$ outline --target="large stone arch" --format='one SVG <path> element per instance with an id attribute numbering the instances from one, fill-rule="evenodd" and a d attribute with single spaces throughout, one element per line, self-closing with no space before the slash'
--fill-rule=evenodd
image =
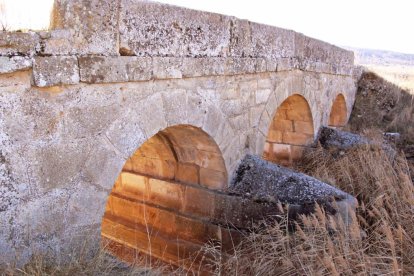
<path id="1" fill-rule="evenodd" d="M 105 133 L 102 137 L 103 143 L 105 147 L 103 151 L 111 150 L 116 157 L 117 171 L 112 170 L 111 175 L 105 183 L 102 183 L 103 187 L 110 190 L 120 172 L 123 165 L 128 158 L 147 140 L 155 135 L 160 131 L 176 125 L 190 125 L 203 131 L 215 141 L 219 149 L 223 154 L 225 164 L 229 178 L 237 162 L 231 158 L 232 150 L 238 150 L 231 146 L 231 140 L 235 134 L 235 130 L 232 127 L 226 115 L 218 108 L 216 103 L 210 100 L 208 96 L 192 92 L 191 90 L 174 89 L 168 90 L 160 89 L 158 90 L 154 89 L 153 93 L 146 97 L 141 98 L 137 101 L 132 103 L 128 103 L 119 117 L 113 121 Z M 136 90 L 140 90 L 140 83 L 133 87 L 122 91 L 121 97 L 124 95 L 133 100 L 135 97 L 130 94 L 137 94 Z M 163 84 L 160 88 L 164 88 Z M 113 166 L 112 162 L 109 166 Z"/>
<path id="2" fill-rule="evenodd" d="M 121 171 L 108 198 L 102 224 L 102 236 L 110 251 L 118 257 L 131 261 L 138 256 L 148 255 L 176 264 L 197 251 L 199 246 L 218 235 L 210 232 L 211 225 L 202 223 L 197 217 L 213 213 L 215 206 L 211 199 L 211 193 L 202 192 L 206 189 L 220 190 L 225 188 L 227 184 L 227 172 L 221 152 L 214 140 L 205 132 L 199 128 L 188 125 L 176 125 L 162 130 L 142 144 L 126 162 Z"/>
<path id="3" fill-rule="evenodd" d="M 300 158 L 305 147 L 313 142 L 315 133 L 312 114 L 309 104 L 304 97 L 298 94 L 294 94 L 285 99 L 277 109 L 275 114 L 271 122 L 266 139 L 265 146 L 263 152 L 263 158 L 267 160 L 285 165 L 293 164 L 291 163 Z"/>
<path id="4" fill-rule="evenodd" d="M 287 99 L 295 95 L 305 101 L 310 113 L 313 127 L 313 133 L 312 142 L 315 139 L 322 122 L 322 114 L 320 113 L 321 107 L 320 100 L 318 97 L 318 91 L 322 91 L 322 81 L 315 75 L 306 75 L 301 72 L 291 72 L 288 74 L 284 74 L 279 78 L 276 81 L 275 89 L 269 96 L 265 107 L 259 119 L 258 130 L 256 145 L 256 154 L 262 156 L 266 145 L 266 141 L 268 137 L 269 131 L 279 108 Z M 268 157 L 264 156 L 266 159 L 270 159 Z M 285 161 L 281 163 L 287 164 Z"/>
<path id="5" fill-rule="evenodd" d="M 96 133 L 96 137 L 87 145 L 87 158 L 80 173 L 79 184 L 73 190 L 68 205 L 74 207 L 63 211 L 67 220 L 72 222 L 65 230 L 65 236 L 79 236 L 87 228 L 93 230 L 87 232 L 88 240 L 94 244 L 99 244 L 101 228 L 101 220 L 104 214 L 107 199 L 117 178 L 121 172 L 126 160 L 151 137 L 161 131 L 177 125 L 188 125 L 202 132 L 215 141 L 222 155 L 227 174 L 226 186 L 237 163 L 238 148 L 232 146 L 231 141 L 235 137 L 235 133 L 227 117 L 220 109 L 215 101 L 214 97 L 189 89 L 170 89 L 171 81 L 159 81 L 156 86 L 148 83 L 114 84 L 107 88 L 113 91 L 111 97 L 101 92 L 100 87 L 90 86 L 83 87 L 82 100 L 77 108 L 96 103 L 98 97 L 105 105 L 115 106 L 117 111 L 109 113 L 111 120 L 105 128 Z M 82 116 L 91 118 L 91 111 L 87 110 Z M 89 126 L 91 121 L 86 121 Z M 73 97 L 75 101 L 79 97 Z M 81 213 L 75 210 L 83 210 Z M 97 118 L 96 123 L 101 119 Z"/>

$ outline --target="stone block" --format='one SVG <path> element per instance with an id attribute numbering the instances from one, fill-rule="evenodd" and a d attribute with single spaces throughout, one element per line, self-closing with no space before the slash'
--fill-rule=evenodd
<path id="1" fill-rule="evenodd" d="M 270 129 L 268 134 L 267 139 L 269 142 L 276 143 L 282 143 L 283 139 L 283 131 L 272 129 Z"/>
<path id="2" fill-rule="evenodd" d="M 176 216 L 176 224 L 177 234 L 179 238 L 192 241 L 201 244 L 206 243 L 212 240 L 221 241 L 221 231 L 220 227 L 215 225 L 204 222 L 200 220 L 192 219 L 182 216 Z"/>
<path id="3" fill-rule="evenodd" d="M 152 79 L 152 59 L 148 58 L 128 57 L 103 57 L 95 56 L 93 57 L 79 57 L 80 77 L 82 82 L 93 83 L 125 82 L 130 81 L 140 81 Z"/>
<path id="4" fill-rule="evenodd" d="M 230 24 L 230 39 L 229 52 L 229 56 L 234 57 L 253 57 L 253 48 L 251 44 L 251 33 L 250 22 L 247 20 L 243 20 L 235 18 L 232 18 Z"/>
<path id="5" fill-rule="evenodd" d="M 132 160 L 132 171 L 139 174 L 147 175 L 163 179 L 174 179 L 175 175 L 175 168 L 176 166 L 175 161 L 156 159 L 144 157 L 130 159 Z"/>
<path id="6" fill-rule="evenodd" d="M 225 172 L 225 166 L 223 158 L 219 152 L 214 152 L 201 150 L 186 146 L 187 147 L 178 147 L 180 148 L 175 147 L 178 158 L 180 162 L 189 163 L 194 163 L 199 166 L 203 168 L 207 168 L 212 170 L 216 170 L 221 172 Z"/>
<path id="7" fill-rule="evenodd" d="M 259 104 L 266 103 L 268 99 L 271 92 L 271 89 L 259 89 L 261 90 L 257 90 L 255 95 L 256 97 L 256 104 Z"/>
<path id="8" fill-rule="evenodd" d="M 34 173 L 38 178 L 38 183 L 41 185 L 39 190 L 43 193 L 70 186 L 82 172 L 82 168 L 88 157 L 88 153 L 92 145 L 85 140 L 79 141 L 61 141 L 60 144 L 51 143 L 36 147 L 35 159 L 39 161 L 34 166 Z"/>
<path id="9" fill-rule="evenodd" d="M 272 79 L 268 76 L 264 77 L 259 77 L 257 81 L 257 88 L 260 89 L 268 89 L 273 90 L 273 86 Z"/>
<path id="10" fill-rule="evenodd" d="M 119 193 L 123 193 L 132 194 L 136 196 L 144 198 L 148 198 L 149 194 L 147 190 L 147 185 L 148 181 L 149 181 L 147 177 L 140 175 L 126 172 L 122 172 L 121 174 L 121 178 L 120 185 L 117 185 L 117 186 L 114 190 Z"/>
<path id="11" fill-rule="evenodd" d="M 183 207 L 184 191 L 185 186 L 177 184 L 152 178 L 149 178 L 149 195 L 150 201 L 158 205 L 176 210 L 180 210 Z"/>
<path id="12" fill-rule="evenodd" d="M 305 145 L 309 144 L 313 142 L 313 135 L 303 133 L 295 132 L 284 132 L 283 135 L 283 143 L 295 145 Z"/>
<path id="13" fill-rule="evenodd" d="M 199 167 L 193 164 L 187 163 L 178 163 L 177 171 L 176 173 L 175 180 L 179 182 L 193 184 L 198 184 L 199 182 Z"/>
<path id="14" fill-rule="evenodd" d="M 227 185 L 227 174 L 224 172 L 208 169 L 201 167 L 200 170 L 200 185 L 209 188 L 209 189 L 220 190 L 224 189 Z"/>
<path id="15" fill-rule="evenodd" d="M 202 57 L 196 58 L 184 57 L 182 63 L 182 67 L 181 69 L 183 78 L 197 77 L 204 76 L 215 76 L 224 74 L 225 70 L 226 59 L 217 57 Z"/>
<path id="16" fill-rule="evenodd" d="M 75 84 L 79 83 L 79 74 L 78 61 L 76 57 L 72 56 L 53 56 L 49 57 L 35 57 L 33 67 L 33 76 L 34 84 L 39 87 L 46 87 L 58 85 Z"/>
<path id="17" fill-rule="evenodd" d="M 256 58 L 255 71 L 257 73 L 262 73 L 267 72 L 267 62 L 265 58 Z"/>
<path id="18" fill-rule="evenodd" d="M 273 149 L 272 148 L 272 143 L 266 141 L 264 145 L 263 154 L 262 153 L 263 158 L 267 160 L 271 158 Z"/>
<path id="19" fill-rule="evenodd" d="M 258 127 L 260 119 L 261 114 L 263 113 L 264 107 L 263 105 L 258 105 L 260 106 L 255 106 L 250 108 L 249 121 L 250 119 L 250 127 L 254 127 L 254 128 Z"/>
<path id="20" fill-rule="evenodd" d="M 120 197 L 116 194 L 112 194 L 108 197 L 107 204 L 110 211 L 105 213 L 108 214 L 108 212 L 111 216 L 132 222 L 138 223 L 142 223 L 144 221 L 143 217 L 145 216 L 145 209 L 143 205 L 139 203 Z"/>
<path id="21" fill-rule="evenodd" d="M 162 96 L 164 103 L 165 116 L 168 123 L 168 125 L 175 125 L 186 124 L 188 119 L 187 112 L 188 112 L 187 105 L 187 92 L 183 89 L 179 89 L 175 90 L 168 90 L 162 94 Z"/>
<path id="22" fill-rule="evenodd" d="M 28 57 L 15 56 L 11 57 L 4 57 L 0 56 L 0 74 L 9 73 L 17 71 L 27 70 L 31 68 L 32 66 L 32 59 Z"/>
<path id="23" fill-rule="evenodd" d="M 106 238 L 112 239 L 118 242 L 118 246 L 123 245 L 130 246 L 139 250 L 147 253 L 151 252 L 155 256 L 159 254 L 162 256 L 161 252 L 164 250 L 167 245 L 165 242 L 163 247 L 160 246 L 159 242 L 160 237 L 157 235 L 149 236 L 152 238 L 148 239 L 148 228 L 144 226 L 137 225 L 113 218 L 108 216 L 103 219 L 102 224 L 102 236 Z"/>
<path id="24" fill-rule="evenodd" d="M 272 156 L 276 156 L 279 159 L 290 160 L 291 152 L 291 146 L 286 144 L 282 144 L 272 143 Z"/>
<path id="25" fill-rule="evenodd" d="M 183 151 L 183 158 L 192 158 L 196 159 L 198 154 L 201 154 L 201 156 L 209 156 L 208 152 L 212 154 L 219 154 L 219 150 L 213 139 L 208 135 L 199 129 L 193 126 L 186 125 L 186 126 L 175 127 L 170 129 L 165 130 L 174 146 L 178 154 L 179 151 Z M 197 153 L 197 150 L 202 151 Z M 207 152 L 203 155 L 202 152 Z"/>
<path id="26" fill-rule="evenodd" d="M 163 142 L 159 143 L 156 140 L 154 144 L 154 139 L 158 139 L 162 138 L 158 135 L 152 137 L 140 146 L 136 152 L 131 157 L 132 160 L 137 160 L 138 162 L 138 159 L 144 157 L 152 159 L 158 159 L 166 161 L 169 161 L 173 163 L 175 162 L 174 152 L 172 150 L 167 144 Z"/>
<path id="27" fill-rule="evenodd" d="M 138 118 L 141 123 L 147 137 L 150 137 L 154 135 L 167 127 L 167 122 L 165 116 L 164 104 L 163 99 L 160 93 L 155 93 L 145 99 L 145 105 L 140 106 L 139 110 L 137 113 Z"/>
<path id="28" fill-rule="evenodd" d="M 228 50 L 229 40 L 229 26 L 230 18 L 222 15 L 186 9 L 153 2 L 126 0 L 121 0 L 120 25 L 120 47 L 138 56 L 183 57 L 216 57 L 225 56 Z"/>
<path id="29" fill-rule="evenodd" d="M 276 118 L 278 119 L 287 120 L 286 107 L 285 105 L 281 106 L 277 109 L 277 110 L 274 116 L 275 120 Z"/>
<path id="30" fill-rule="evenodd" d="M 230 118 L 229 121 L 230 124 L 234 130 L 240 132 L 244 132 L 249 123 L 249 113 L 246 112 L 246 113 Z"/>
<path id="31" fill-rule="evenodd" d="M 4 97 L 5 96 L 4 92 L 11 93 L 21 92 L 30 90 L 31 84 L 31 75 L 30 71 L 19 71 L 21 72 L 8 73 L 4 74 L 0 74 L 0 92 L 2 92 Z"/>
<path id="32" fill-rule="evenodd" d="M 155 207 L 148 208 L 148 206 L 145 206 L 146 210 L 153 210 L 155 211 L 157 215 L 152 218 L 151 219 L 150 214 L 146 214 L 145 219 L 146 219 L 148 224 L 149 224 L 158 231 L 160 231 L 174 238 L 178 238 L 182 239 L 183 235 L 177 230 L 178 225 L 177 220 L 178 214 L 172 211 L 163 210 L 163 209 Z"/>
<path id="33" fill-rule="evenodd" d="M 215 195 L 207 190 L 187 186 L 186 189 L 184 201 L 184 205 L 181 212 L 195 216 L 198 216 L 208 218 L 212 216 L 214 212 L 215 200 Z"/>
<path id="34" fill-rule="evenodd" d="M 75 48 L 76 42 L 75 30 L 71 29 L 61 29 L 59 30 L 52 30 L 43 34 L 41 37 L 42 38 L 41 42 L 42 46 L 39 52 L 44 55 L 74 55 L 78 53 L 78 49 Z"/>
<path id="35" fill-rule="evenodd" d="M 288 131 L 293 131 L 293 122 L 292 120 L 288 120 L 278 119 L 274 121 L 273 122 L 271 128 L 271 129 L 281 131 L 283 132 Z"/>
<path id="36" fill-rule="evenodd" d="M 39 36 L 35 33 L 31 32 L 26 33 L 20 32 L 0 32 L 0 56 L 16 56 L 18 55 L 31 56 L 35 55 L 38 50 L 40 50 Z"/>
<path id="37" fill-rule="evenodd" d="M 294 129 L 295 132 L 299 132 L 312 135 L 314 134 L 314 131 L 313 122 L 295 121 L 293 121 Z"/>
<path id="38" fill-rule="evenodd" d="M 256 71 L 257 64 L 257 60 L 253 58 L 227 58 L 226 60 L 225 73 L 227 75 L 235 75 L 242 74 L 255 73 Z"/>
<path id="39" fill-rule="evenodd" d="M 69 29 L 73 35 L 71 41 L 72 47 L 78 54 L 85 55 L 119 55 L 118 50 L 118 30 L 119 2 L 110 0 L 92 0 L 88 1 L 80 0 L 74 0 L 70 1 L 62 0 L 56 0 L 52 11 L 51 22 L 51 30 L 62 29 Z"/>
<path id="40" fill-rule="evenodd" d="M 349 51 L 319 40 L 311 38 L 299 33 L 296 33 L 295 38 L 295 43 L 296 47 L 295 52 L 296 56 L 301 60 L 303 68 L 307 66 L 303 64 L 308 64 L 308 66 L 316 65 L 317 67 L 312 69 L 314 70 L 316 69 L 320 71 L 330 72 L 335 73 L 329 66 L 325 67 L 317 66 L 318 62 L 322 65 L 324 63 L 328 65 L 340 64 L 345 66 L 348 65 L 353 65 L 354 55 L 353 57 L 353 52 Z"/>
<path id="41" fill-rule="evenodd" d="M 251 38 L 252 56 L 259 58 L 264 58 L 268 60 L 273 60 L 284 57 L 293 57 L 295 53 L 295 32 L 288 30 L 279 28 L 272 26 L 256 23 L 250 22 L 251 33 L 250 31 Z"/>
<path id="42" fill-rule="evenodd" d="M 153 62 L 153 69 L 152 67 L 153 77 L 156 79 L 177 79 L 182 78 L 183 62 L 182 58 L 170 57 L 154 57 L 152 58 Z"/>
<path id="43" fill-rule="evenodd" d="M 286 113 L 286 117 L 288 120 L 297 121 L 302 121 L 307 122 L 312 121 L 312 115 L 307 104 L 303 107 L 296 106 L 296 103 L 295 105 L 295 109 L 287 110 Z"/>
<path id="44" fill-rule="evenodd" d="M 254 223 L 262 220 L 269 216 L 273 216 L 279 213 L 275 206 L 277 204 L 269 203 L 258 203 L 251 199 L 236 196 L 221 194 L 216 194 L 215 202 L 216 202 L 213 219 L 221 225 L 232 227 L 236 227 L 240 229 L 250 229 Z M 225 234 L 222 227 L 222 239 L 226 238 Z"/>

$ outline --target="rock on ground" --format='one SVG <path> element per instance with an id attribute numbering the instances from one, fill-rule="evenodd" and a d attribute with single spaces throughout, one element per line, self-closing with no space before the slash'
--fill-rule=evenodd
<path id="1" fill-rule="evenodd" d="M 326 210 L 332 214 L 348 215 L 348 209 L 356 207 L 357 203 L 356 199 L 350 195 L 340 190 L 314 178 L 301 173 L 295 172 L 290 169 L 268 162 L 255 155 L 246 155 L 236 171 L 235 176 L 229 188 L 231 192 L 255 198 L 260 201 L 279 201 L 282 203 L 291 205 L 296 210 L 295 213 L 304 213 L 307 208 L 309 212 L 313 211 L 315 203 L 322 205 Z"/>

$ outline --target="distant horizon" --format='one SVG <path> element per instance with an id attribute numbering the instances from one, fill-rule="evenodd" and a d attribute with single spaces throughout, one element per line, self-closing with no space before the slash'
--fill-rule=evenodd
<path id="1" fill-rule="evenodd" d="M 414 53 L 409 53 L 396 51 L 383 49 L 373 48 L 364 48 L 351 46 L 343 45 L 336 45 L 335 43 L 335 46 L 337 46 L 341 48 L 348 49 L 365 50 L 373 51 L 390 52 L 388 53 L 402 54 L 412 56 L 414 56 Z"/>
<path id="2" fill-rule="evenodd" d="M 156 2 L 233 16 L 255 22 L 292 30 L 306 35 L 341 47 L 345 47 L 383 51 L 414 55 L 414 37 L 409 35 L 413 32 L 411 28 L 414 24 L 414 18 L 410 13 L 414 8 L 414 3 L 405 0 L 383 1 L 364 0 L 366 1 L 350 0 L 346 2 L 323 0 L 308 1 L 304 0 L 274 1 L 257 0 L 253 2 L 229 0 L 223 1 L 215 0 L 205 1 L 183 0 L 157 0 Z M 0 21 L 6 21 L 9 29 L 13 30 L 24 29 L 44 29 L 48 28 L 53 0 L 0 0 L 0 17 Z M 1 6 L 6 10 L 6 14 L 1 13 Z"/>

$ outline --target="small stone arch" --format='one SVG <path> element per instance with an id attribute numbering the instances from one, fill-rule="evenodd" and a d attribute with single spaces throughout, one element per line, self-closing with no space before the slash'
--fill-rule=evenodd
<path id="1" fill-rule="evenodd" d="M 302 155 L 304 148 L 313 142 L 315 133 L 314 129 L 312 113 L 309 105 L 306 99 L 301 95 L 297 94 L 293 94 L 283 101 L 278 108 L 271 122 L 266 139 L 263 154 L 263 158 L 269 161 L 285 165 L 291 165 L 295 160 L 299 159 Z"/>
<path id="2" fill-rule="evenodd" d="M 348 114 L 346 106 L 346 102 L 345 98 L 343 94 L 338 94 L 332 104 L 331 111 L 329 114 L 329 117 L 328 126 L 338 128 L 344 127 L 346 124 L 348 116 Z"/>
<path id="3" fill-rule="evenodd" d="M 195 219 L 199 214 L 207 216 L 214 211 L 214 198 L 204 190 L 221 190 L 226 188 L 228 177 L 225 163 L 220 150 L 214 139 L 200 128 L 189 125 L 175 125 L 161 130 L 142 144 L 125 163 L 108 198 L 103 218 L 101 231 L 102 239 L 110 252 L 121 259 L 132 262 L 139 256 L 148 256 L 158 258 L 164 261 L 177 264 L 194 252 L 194 244 L 203 244 L 211 235 L 207 226 Z"/>
<path id="4" fill-rule="evenodd" d="M 347 109 L 346 102 L 345 98 L 343 94 L 338 94 L 340 95 L 337 95 L 332 105 L 329 117 L 328 126 L 337 128 L 341 128 L 344 127 L 347 122 Z"/>

